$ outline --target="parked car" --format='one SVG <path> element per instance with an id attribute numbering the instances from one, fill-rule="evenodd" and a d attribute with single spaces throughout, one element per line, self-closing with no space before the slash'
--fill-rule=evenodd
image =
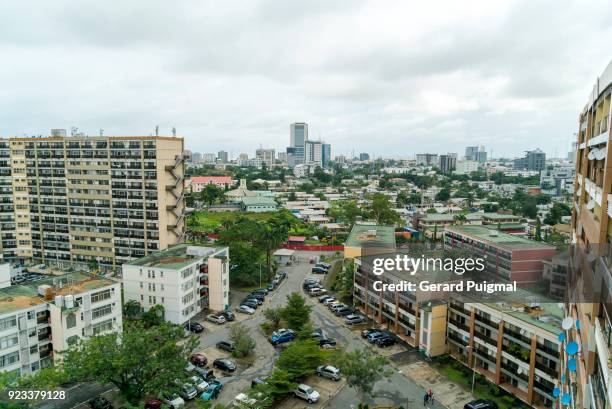
<path id="1" fill-rule="evenodd" d="M 266 376 L 256 377 L 252 379 L 251 383 L 251 387 L 253 388 L 261 384 L 267 384 L 267 380 L 269 377 L 269 375 Z"/>
<path id="2" fill-rule="evenodd" d="M 177 409 L 185 406 L 185 402 L 177 393 L 173 392 L 164 392 L 166 393 L 162 393 L 161 400 L 172 409 Z"/>
<path id="3" fill-rule="evenodd" d="M 283 271 L 279 271 L 276 275 L 277 276 L 282 280 L 286 278 L 287 276 L 287 272 Z"/>
<path id="4" fill-rule="evenodd" d="M 361 337 L 365 339 L 366 338 L 367 338 L 369 334 L 376 332 L 380 331 L 379 330 L 374 328 L 368 328 L 361 331 Z"/>
<path id="5" fill-rule="evenodd" d="M 269 291 L 273 291 L 275 289 L 275 285 L 271 283 L 269 284 L 268 284 L 267 288 Z"/>
<path id="6" fill-rule="evenodd" d="M 336 302 L 337 302 L 336 298 L 332 296 L 328 297 L 323 303 L 325 306 L 329 306 L 331 303 Z"/>
<path id="7" fill-rule="evenodd" d="M 253 398 L 249 398 L 249 396 L 248 395 L 244 393 L 240 393 L 232 400 L 231 405 L 232 407 L 237 408 L 252 408 L 256 405 L 257 401 L 257 400 Z"/>
<path id="8" fill-rule="evenodd" d="M 160 399 L 152 398 L 154 399 L 150 399 L 145 402 L 144 409 L 162 409 L 163 403 Z"/>
<path id="9" fill-rule="evenodd" d="M 244 300 L 244 302 L 252 302 L 259 306 L 262 305 L 264 300 L 259 298 L 255 298 L 254 296 L 247 296 Z"/>
<path id="10" fill-rule="evenodd" d="M 199 323 L 195 322 L 191 322 L 187 324 L 186 323 L 185 328 L 189 331 L 195 333 L 200 333 L 204 331 L 204 327 Z"/>
<path id="11" fill-rule="evenodd" d="M 358 314 L 351 314 L 347 316 L 346 315 L 345 322 L 347 325 L 356 325 L 365 322 L 365 317 L 362 316 Z"/>
<path id="12" fill-rule="evenodd" d="M 380 332 L 375 332 L 368 335 L 367 338 L 368 342 L 372 344 L 376 343 L 377 340 L 387 335 L 388 334 L 387 332 L 379 331 Z"/>
<path id="13" fill-rule="evenodd" d="M 330 338 L 324 338 L 319 340 L 319 344 L 321 348 L 326 349 L 333 349 L 335 348 L 337 344 L 335 340 Z"/>
<path id="14" fill-rule="evenodd" d="M 329 298 L 334 298 L 331 296 L 326 294 L 324 295 L 319 296 L 318 300 L 321 304 L 322 303 L 326 300 L 331 299 Z"/>
<path id="15" fill-rule="evenodd" d="M 327 289 L 326 291 L 324 288 L 314 287 L 316 288 L 311 288 L 309 291 L 309 295 L 312 296 L 318 296 L 327 293 Z"/>
<path id="16" fill-rule="evenodd" d="M 231 360 L 226 358 L 218 358 L 213 361 L 213 367 L 223 371 L 226 372 L 233 372 L 235 371 L 237 367 L 234 361 Z"/>
<path id="17" fill-rule="evenodd" d="M 235 316 L 233 312 L 228 310 L 226 310 L 221 313 L 224 317 L 225 317 L 226 321 L 231 322 L 235 320 Z"/>
<path id="18" fill-rule="evenodd" d="M 335 313 L 335 311 L 340 309 L 348 307 L 347 305 L 340 303 L 335 303 L 337 304 L 332 303 L 329 305 L 329 309 L 333 312 Z"/>
<path id="19" fill-rule="evenodd" d="M 223 315 L 219 314 L 210 314 L 205 318 L 209 321 L 220 325 L 225 323 L 226 321 L 225 317 Z"/>
<path id="20" fill-rule="evenodd" d="M 245 304 L 241 304 L 237 309 L 237 312 L 239 312 L 251 315 L 255 313 L 255 309 Z"/>
<path id="21" fill-rule="evenodd" d="M 344 308 L 339 308 L 334 310 L 334 314 L 339 317 L 344 317 L 349 315 L 354 314 L 355 311 L 351 308 L 347 307 L 342 307 Z"/>
<path id="22" fill-rule="evenodd" d="M 263 293 L 255 292 L 251 292 L 247 297 L 247 299 L 255 299 L 262 302 L 265 300 L 265 296 Z"/>
<path id="23" fill-rule="evenodd" d="M 198 395 L 198 391 L 196 387 L 194 385 L 187 383 L 182 384 L 178 382 L 177 383 L 179 387 L 179 394 L 184 401 L 193 399 Z"/>
<path id="24" fill-rule="evenodd" d="M 209 383 L 215 380 L 216 378 L 212 369 L 201 368 L 196 366 L 193 372 L 195 373 L 206 382 Z"/>
<path id="25" fill-rule="evenodd" d="M 464 405 L 464 409 L 498 409 L 498 405 L 494 401 L 482 399 L 478 399 L 470 402 Z"/>
<path id="26" fill-rule="evenodd" d="M 333 366 L 329 365 L 325 365 L 317 367 L 316 371 L 316 375 L 337 381 L 339 381 L 341 378 L 340 370 L 337 368 Z"/>
<path id="27" fill-rule="evenodd" d="M 313 274 L 327 274 L 328 272 L 329 271 L 321 267 L 316 267 L 316 266 L 311 269 L 313 270 L 311 270 Z"/>
<path id="28" fill-rule="evenodd" d="M 295 339 L 295 334 L 292 330 L 288 329 L 279 329 L 272 334 L 270 338 L 270 342 L 274 345 L 277 345 L 283 343 L 289 342 Z"/>
<path id="29" fill-rule="evenodd" d="M 319 283 L 309 283 L 304 286 L 304 291 L 308 292 L 309 291 L 314 288 L 323 288 L 321 284 Z"/>
<path id="30" fill-rule="evenodd" d="M 259 305 L 257 301 L 255 300 L 244 300 L 241 304 L 241 305 L 245 305 L 255 310 L 257 309 Z"/>
<path id="31" fill-rule="evenodd" d="M 196 388 L 199 393 L 203 392 L 208 386 L 208 382 L 201 378 L 200 376 L 194 375 L 189 378 L 189 383 L 190 383 Z"/>
<path id="32" fill-rule="evenodd" d="M 235 346 L 233 342 L 229 341 L 221 341 L 216 343 L 216 347 L 218 348 L 229 352 L 233 352 L 235 350 Z"/>
<path id="33" fill-rule="evenodd" d="M 255 290 L 254 289 L 253 293 L 260 293 L 264 295 L 264 296 L 268 294 L 268 290 L 265 288 L 260 288 Z"/>
<path id="34" fill-rule="evenodd" d="M 113 409 L 112 403 L 107 399 L 101 396 L 96 396 L 87 402 L 88 406 L 92 409 Z"/>
<path id="35" fill-rule="evenodd" d="M 200 353 L 193 353 L 190 358 L 190 362 L 194 365 L 198 367 L 205 367 L 208 363 L 207 359 L 205 355 Z"/>
<path id="36" fill-rule="evenodd" d="M 328 270 L 332 267 L 332 265 L 328 263 L 322 262 L 320 262 L 316 264 L 315 267 L 320 267 L 325 269 Z"/>
<path id="37" fill-rule="evenodd" d="M 382 348 L 389 346 L 393 346 L 396 342 L 396 338 L 390 335 L 383 335 L 383 336 L 379 338 L 375 341 L 376 345 L 377 345 Z"/>
<path id="38" fill-rule="evenodd" d="M 314 403 L 318 401 L 320 397 L 319 393 L 309 386 L 305 384 L 299 384 L 296 388 L 294 392 L 295 396 L 304 400 L 308 401 L 308 403 Z"/>
<path id="39" fill-rule="evenodd" d="M 209 383 L 209 384 L 207 389 L 200 395 L 200 399 L 207 401 L 209 401 L 215 399 L 219 396 L 220 391 L 222 390 L 223 386 L 221 382 L 216 379 Z"/>

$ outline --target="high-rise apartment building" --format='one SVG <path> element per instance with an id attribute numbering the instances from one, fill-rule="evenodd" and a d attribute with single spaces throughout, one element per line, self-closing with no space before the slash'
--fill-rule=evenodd
<path id="1" fill-rule="evenodd" d="M 330 160 L 331 162 L 331 144 L 326 143 L 322 143 L 322 167 L 326 169 L 329 165 Z"/>
<path id="2" fill-rule="evenodd" d="M 289 166 L 293 166 L 304 163 L 305 153 L 305 145 L 308 138 L 308 125 L 305 123 L 292 123 L 290 126 L 290 144 L 287 148 L 287 159 Z"/>
<path id="3" fill-rule="evenodd" d="M 2 197 L 0 208 L 0 249 L 5 260 L 19 263 L 27 260 L 66 267 L 90 268 L 94 264 L 104 271 L 116 270 L 125 261 L 163 249 L 183 240 L 185 209 L 183 196 L 184 182 L 183 139 L 174 137 L 134 137 L 84 136 L 80 135 L 37 138 L 13 138 L 0 140 L 0 193 Z"/>
<path id="4" fill-rule="evenodd" d="M 416 163 L 417 165 L 426 166 L 438 166 L 439 164 L 439 158 L 437 154 L 434 154 L 426 153 L 424 154 L 417 154 L 416 157 Z"/>
<path id="5" fill-rule="evenodd" d="M 487 158 L 487 153 L 484 146 L 472 146 L 466 147 L 465 154 L 465 160 L 475 161 L 482 164 L 486 162 Z"/>
<path id="6" fill-rule="evenodd" d="M 322 145 L 324 145 L 319 141 L 313 141 L 307 140 L 305 143 L 305 148 L 304 163 L 308 165 L 318 166 L 323 167 L 323 149 Z"/>
<path id="7" fill-rule="evenodd" d="M 217 160 L 221 163 L 228 163 L 229 161 L 229 156 L 228 152 L 222 150 L 218 152 L 217 156 Z"/>
<path id="8" fill-rule="evenodd" d="M 456 169 L 457 158 L 457 154 L 455 153 L 449 153 L 445 155 L 440 155 L 439 159 L 440 167 L 441 171 L 444 172 L 449 173 Z"/>
<path id="9" fill-rule="evenodd" d="M 265 163 L 268 169 L 272 167 L 275 163 L 275 149 L 265 149 L 261 148 L 256 150 L 256 158 L 257 158 L 261 159 L 263 163 Z"/>
<path id="10" fill-rule="evenodd" d="M 370 159 L 370 155 L 367 153 L 360 153 L 359 156 L 359 160 L 362 161 L 368 161 Z"/>
<path id="11" fill-rule="evenodd" d="M 576 179 L 574 183 L 572 226 L 574 243 L 571 254 L 569 290 L 566 314 L 581 324 L 574 324 L 567 335 L 568 340 L 578 343 L 580 353 L 572 357 L 566 354 L 566 359 L 574 358 L 577 362 L 577 370 L 569 375 L 566 385 L 571 382 L 576 408 L 607 409 L 611 408 L 612 392 L 612 274 L 612 162 L 606 159 L 611 155 L 610 134 L 612 78 L 612 61 L 596 81 L 586 104 L 579 117 L 576 159 Z"/>

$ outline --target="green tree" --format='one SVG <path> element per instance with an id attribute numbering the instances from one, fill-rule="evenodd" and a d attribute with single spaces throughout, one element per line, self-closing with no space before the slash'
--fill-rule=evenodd
<path id="1" fill-rule="evenodd" d="M 542 241 L 541 228 L 541 222 L 539 216 L 536 220 L 535 233 L 535 240 L 538 241 Z"/>
<path id="2" fill-rule="evenodd" d="M 294 292 L 287 296 L 287 302 L 286 306 L 283 310 L 282 316 L 288 327 L 297 332 L 301 331 L 304 326 L 309 322 L 310 317 L 310 313 L 313 307 L 309 305 L 307 305 L 305 300 L 301 295 L 296 292 Z"/>
<path id="3" fill-rule="evenodd" d="M 356 221 L 358 217 L 363 215 L 362 211 L 359 207 L 356 201 L 352 200 L 346 200 L 344 201 L 335 201 L 329 211 L 330 216 L 334 217 L 336 220 L 349 226 L 352 226 Z"/>
<path id="4" fill-rule="evenodd" d="M 368 208 L 370 215 L 378 224 L 385 225 L 395 225 L 399 223 L 400 219 L 398 213 L 394 211 L 392 207 L 388 197 L 381 193 L 374 193 L 370 198 L 370 203 Z"/>
<path id="5" fill-rule="evenodd" d="M 204 203 L 208 205 L 212 205 L 219 201 L 224 197 L 225 191 L 214 184 L 210 183 L 205 186 L 200 193 L 200 198 Z"/>
<path id="6" fill-rule="evenodd" d="M 348 385 L 364 395 L 372 395 L 374 384 L 383 378 L 391 376 L 391 372 L 385 368 L 388 363 L 387 359 L 375 353 L 370 348 L 365 349 L 359 349 L 349 352 L 343 352 L 335 355 L 335 363 L 346 379 Z"/>
<path id="7" fill-rule="evenodd" d="M 133 404 L 147 394 L 157 394 L 176 381 L 185 377 L 184 369 L 187 364 L 187 357 L 195 348 L 198 342 L 196 337 L 190 338 L 185 342 L 178 342 L 184 333 L 182 328 L 165 323 L 161 325 L 148 328 L 138 322 L 132 322 L 124 327 L 124 332 L 92 337 L 80 342 L 63 353 L 63 368 L 69 378 L 78 381 L 90 381 L 102 384 L 110 383 L 116 386 L 124 397 Z"/>
<path id="8" fill-rule="evenodd" d="M 443 188 L 436 194 L 435 199 L 436 201 L 445 202 L 449 200 L 451 196 L 450 189 L 448 188 Z"/>
<path id="9" fill-rule="evenodd" d="M 283 308 L 269 308 L 264 311 L 264 316 L 269 323 L 270 323 L 271 327 L 272 330 L 276 330 L 280 328 L 280 324 L 283 318 Z"/>
<path id="10" fill-rule="evenodd" d="M 297 385 L 292 378 L 292 376 L 285 370 L 277 368 L 267 380 L 265 384 L 258 385 L 253 391 L 252 397 L 256 397 L 259 393 L 268 398 L 268 402 L 272 403 L 283 398 L 294 391 Z M 281 355 L 285 353 L 284 350 Z"/>
<path id="11" fill-rule="evenodd" d="M 567 216 L 571 215 L 571 209 L 565 203 L 555 202 L 544 220 L 544 224 L 553 225 L 560 223 L 563 216 Z"/>
<path id="12" fill-rule="evenodd" d="M 158 326 L 165 323 L 165 310 L 163 305 L 156 304 L 150 308 L 146 312 L 142 314 L 142 320 L 145 326 L 148 327 Z"/>
<path id="13" fill-rule="evenodd" d="M 295 380 L 312 375 L 317 367 L 325 363 L 329 355 L 329 352 L 321 349 L 317 341 L 310 339 L 294 341 L 281 354 L 276 363 L 277 367 L 282 370 L 287 372 L 291 380 Z"/>
<path id="14" fill-rule="evenodd" d="M 125 302 L 123 307 L 123 311 L 124 315 L 127 319 L 136 319 L 140 317 L 142 313 L 141 306 L 139 302 L 135 300 L 130 300 L 126 302 Z"/>
<path id="15" fill-rule="evenodd" d="M 235 323 L 230 326 L 229 331 L 229 339 L 235 344 L 235 349 L 231 354 L 236 357 L 242 358 L 247 356 L 253 352 L 256 346 L 256 342 L 251 336 L 249 327 L 238 323 Z"/>

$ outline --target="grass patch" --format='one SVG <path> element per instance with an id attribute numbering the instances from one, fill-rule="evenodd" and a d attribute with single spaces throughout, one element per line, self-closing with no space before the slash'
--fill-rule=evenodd
<path id="1" fill-rule="evenodd" d="M 233 212 L 229 211 L 223 212 L 195 211 L 190 217 L 190 229 L 198 231 L 209 232 L 214 230 L 220 226 L 224 220 L 229 220 L 234 221 L 239 217 L 246 217 L 247 219 L 259 221 L 267 221 L 276 213 L 272 212 L 254 213 L 246 212 Z"/>
<path id="2" fill-rule="evenodd" d="M 525 404 L 516 397 L 508 393 L 498 386 L 490 382 L 482 375 L 476 373 L 474 393 L 475 398 L 480 399 L 488 399 L 496 402 L 500 409 L 530 409 L 531 407 Z M 471 391 L 473 371 L 469 368 L 458 362 L 447 355 L 434 360 L 433 367 L 450 380 L 460 385 L 466 390 Z"/>

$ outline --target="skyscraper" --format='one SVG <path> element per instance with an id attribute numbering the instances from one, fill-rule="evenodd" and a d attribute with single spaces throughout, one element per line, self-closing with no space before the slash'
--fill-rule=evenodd
<path id="1" fill-rule="evenodd" d="M 299 122 L 290 124 L 290 144 L 287 150 L 288 162 L 289 166 L 293 166 L 304 163 L 305 147 L 305 143 L 308 139 L 308 125 L 305 123 Z"/>
<path id="2" fill-rule="evenodd" d="M 331 144 L 323 143 L 322 146 L 322 164 L 323 168 L 327 168 L 331 159 Z"/>
<path id="3" fill-rule="evenodd" d="M 522 169 L 538 171 L 542 171 L 545 167 L 546 158 L 546 154 L 539 149 L 531 151 L 526 151 L 524 158 L 519 158 L 514 160 L 514 169 Z"/>
<path id="4" fill-rule="evenodd" d="M 456 169 L 457 158 L 457 154 L 455 153 L 447 153 L 449 154 L 439 156 L 440 168 L 442 172 L 449 173 Z"/>
<path id="5" fill-rule="evenodd" d="M 359 160 L 362 161 L 368 161 L 370 159 L 370 155 L 367 153 L 360 153 L 359 156 Z"/>
<path id="6" fill-rule="evenodd" d="M 228 163 L 229 159 L 229 157 L 228 152 L 222 150 L 218 152 L 217 157 L 218 161 L 222 163 Z"/>
<path id="7" fill-rule="evenodd" d="M 305 143 L 305 156 L 304 163 L 308 165 L 320 166 L 321 168 L 323 165 L 323 151 L 322 142 L 318 141 L 313 141 L 307 140 Z"/>
<path id="8" fill-rule="evenodd" d="M 465 160 L 475 161 L 481 164 L 486 162 L 487 158 L 487 153 L 485 150 L 484 146 L 472 146 L 466 147 L 465 154 Z"/>
<path id="9" fill-rule="evenodd" d="M 275 161 L 275 149 L 265 149 L 261 148 L 256 150 L 256 158 L 257 158 L 261 159 L 263 163 L 265 163 L 268 169 L 272 167 L 274 165 Z"/>

